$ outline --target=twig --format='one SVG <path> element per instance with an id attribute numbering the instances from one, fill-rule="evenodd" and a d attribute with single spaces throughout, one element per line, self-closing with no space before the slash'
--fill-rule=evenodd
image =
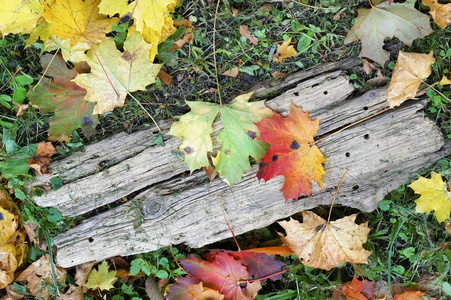
<path id="1" fill-rule="evenodd" d="M 349 171 L 347 168 L 341 179 L 338 186 L 334 196 L 333 200 L 331 204 L 329 213 L 327 221 L 327 223 L 329 223 L 334 202 L 336 198 L 341 185 L 347 172 Z"/>
<path id="2" fill-rule="evenodd" d="M 1 90 L 8 84 L 21 69 L 21 67 L 19 67 L 11 76 L 8 80 L 0 89 Z"/>
<path id="3" fill-rule="evenodd" d="M 144 107 L 131 93 L 127 91 L 127 93 L 132 99 L 136 101 L 136 102 L 145 112 L 150 118 L 156 126 L 160 133 L 162 133 L 162 131 L 161 129 L 155 120 L 150 114 Z"/>
<path id="4" fill-rule="evenodd" d="M 215 68 L 216 80 L 218 95 L 220 105 L 222 105 L 222 101 L 220 88 L 218 76 L 218 71 L 217 66 L 215 42 L 216 34 L 216 26 L 218 10 L 220 2 L 220 0 L 218 0 L 215 12 L 213 32 L 213 44 L 212 42 L 213 52 L 214 66 Z"/>

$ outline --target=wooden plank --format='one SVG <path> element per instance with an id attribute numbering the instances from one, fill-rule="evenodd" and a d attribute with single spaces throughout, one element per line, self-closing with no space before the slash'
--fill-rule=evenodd
<path id="1" fill-rule="evenodd" d="M 89 218 L 70 230 L 58 236 L 54 241 L 57 248 L 57 263 L 64 267 L 74 266 L 89 260 L 99 260 L 118 255 L 128 255 L 151 251 L 170 244 L 185 243 L 192 247 L 199 247 L 231 236 L 224 222 L 219 205 L 219 198 L 223 201 L 228 218 L 236 234 L 263 227 L 300 211 L 331 203 L 335 189 L 345 169 L 349 170 L 338 197 L 337 203 L 368 211 L 374 210 L 385 194 L 414 177 L 417 170 L 438 160 L 443 156 L 451 153 L 451 146 L 443 147 L 443 136 L 435 125 L 420 112 L 423 106 L 421 102 L 411 100 L 408 104 L 345 130 L 317 144 L 328 160 L 325 164 L 324 193 L 313 183 L 312 198 L 304 197 L 286 204 L 280 191 L 284 177 L 275 178 L 267 182 L 258 182 L 253 171 L 246 173 L 242 181 L 230 187 L 217 178 L 211 184 L 202 171 L 191 174 L 176 150 L 181 140 L 165 135 L 165 147 L 157 146 L 152 139 L 158 132 L 156 128 L 150 128 L 130 134 L 121 133 L 89 146 L 84 150 L 52 164 L 50 170 L 65 182 L 61 189 L 45 193 L 43 197 L 33 199 L 38 205 L 58 208 L 64 215 L 75 216 L 109 205 L 113 205 L 107 211 Z M 324 136 L 384 109 L 386 105 L 385 87 L 370 91 L 359 97 L 348 99 L 355 90 L 340 70 L 301 81 L 292 81 L 288 91 L 266 102 L 267 106 L 286 116 L 291 101 L 305 110 L 309 110 L 312 118 L 320 118 L 319 137 Z M 49 177 L 42 177 L 31 186 L 48 184 Z M 171 122 L 165 121 L 160 124 L 165 133 Z M 135 195 L 126 203 L 118 201 L 121 197 Z M 221 129 L 221 124 L 217 121 L 214 125 L 215 135 Z"/>
<path id="2" fill-rule="evenodd" d="M 55 176 L 59 176 L 65 184 L 58 190 L 46 192 L 43 196 L 33 198 L 36 204 L 46 207 L 56 207 L 64 216 L 73 216 L 82 214 L 115 201 L 121 198 L 146 187 L 164 181 L 189 171 L 182 157 L 176 155 L 176 150 L 182 140 L 172 137 L 166 136 L 164 149 L 154 143 L 151 138 L 158 133 L 155 127 L 129 135 L 121 133 L 93 145 L 88 146 L 84 152 L 79 152 L 50 166 L 49 170 Z M 282 113 L 287 112 L 289 101 L 312 110 L 312 116 L 322 113 L 322 119 L 328 124 L 320 130 L 320 134 L 342 126 L 346 122 L 354 120 L 348 116 L 353 110 L 356 117 L 360 116 L 362 110 L 359 106 L 348 112 L 340 112 L 338 103 L 344 101 L 354 90 L 346 76 L 340 75 L 341 71 L 321 75 L 300 84 L 288 92 L 288 96 L 282 95 L 267 102 L 269 107 Z M 44 185 L 49 181 L 50 177 L 45 177 L 32 184 L 38 186 Z M 217 121 L 214 125 L 216 133 L 222 127 Z M 166 130 L 170 124 L 166 121 L 161 127 Z M 373 101 L 378 100 L 382 102 L 382 98 L 374 97 Z M 375 110 L 367 110 L 366 115 Z M 105 162 L 111 164 L 105 168 Z M 335 110 L 329 109 L 335 105 Z"/>
<path id="3" fill-rule="evenodd" d="M 54 242 L 57 247 L 57 264 L 64 267 L 74 266 L 89 260 L 99 260 L 118 255 L 128 255 L 151 251 L 170 244 L 184 243 L 192 247 L 199 247 L 231 236 L 222 216 L 219 200 L 223 202 L 227 217 L 236 234 L 263 227 L 302 210 L 310 209 L 318 205 L 330 205 L 336 187 L 345 169 L 349 169 L 336 202 L 368 211 L 374 210 L 385 194 L 415 176 L 417 170 L 438 160 L 444 155 L 451 153 L 451 147 L 447 147 L 443 152 L 439 152 L 443 145 L 443 136 L 433 122 L 426 118 L 421 111 L 423 104 L 416 102 L 412 102 L 402 108 L 383 114 L 364 123 L 346 130 L 322 142 L 319 146 L 328 160 L 325 165 L 324 192 L 314 183 L 311 197 L 302 197 L 297 201 L 291 201 L 286 204 L 280 191 L 284 177 L 279 177 L 266 182 L 258 182 L 253 171 L 246 174 L 242 181 L 230 187 L 220 180 L 214 180 L 211 185 L 203 179 L 204 175 L 197 173 L 190 176 L 174 178 L 139 194 L 130 202 L 91 218 L 56 238 Z M 137 218 L 142 218 L 142 226 L 135 228 Z M 174 194 L 180 188 L 186 188 L 181 192 Z"/>

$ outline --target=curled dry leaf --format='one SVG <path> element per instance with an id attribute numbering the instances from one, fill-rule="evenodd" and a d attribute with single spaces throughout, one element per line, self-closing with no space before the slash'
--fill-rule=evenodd
<path id="1" fill-rule="evenodd" d="M 416 193 L 421 195 L 420 199 L 415 200 L 416 204 L 416 212 L 429 214 L 433 210 L 438 222 L 444 222 L 445 220 L 450 218 L 451 204 L 451 192 L 448 191 L 446 183 L 442 179 L 441 175 L 434 172 L 432 172 L 430 179 L 421 177 L 409 185 Z"/>
<path id="2" fill-rule="evenodd" d="M 16 249 L 14 245 L 8 244 L 1 244 L 0 247 L 0 289 L 4 288 L 14 280 L 14 271 L 18 268 L 18 263 L 16 257 Z"/>
<path id="3" fill-rule="evenodd" d="M 222 73 L 221 75 L 227 76 L 235 78 L 239 73 L 239 68 L 237 67 L 235 67 Z"/>
<path id="4" fill-rule="evenodd" d="M 437 0 L 422 0 L 422 2 L 426 5 L 430 7 L 430 14 L 434 20 L 441 28 L 445 28 L 451 21 L 451 3 L 444 4 L 440 4 Z"/>
<path id="5" fill-rule="evenodd" d="M 205 300 L 212 299 L 223 300 L 225 296 L 221 294 L 216 290 L 211 289 L 203 287 L 203 283 L 199 282 L 198 284 L 193 284 L 195 285 L 188 286 L 188 290 L 189 294 L 194 298 L 192 299 L 207 299 Z"/>
<path id="6" fill-rule="evenodd" d="M 294 50 L 294 46 L 290 45 L 291 43 L 291 39 L 290 37 L 289 41 L 285 41 L 280 45 L 277 46 L 277 53 L 273 55 L 274 60 L 277 62 L 279 62 L 284 63 L 285 59 L 286 58 L 295 56 L 297 53 L 295 49 Z"/>
<path id="7" fill-rule="evenodd" d="M 26 282 L 26 286 L 31 295 L 43 298 L 47 300 L 51 295 L 50 291 L 46 288 L 53 285 L 52 272 L 50 259 L 48 254 L 43 256 L 38 260 L 33 263 L 26 269 L 19 276 L 16 281 L 22 282 Z M 66 275 L 66 270 L 62 268 L 56 266 L 56 277 L 58 284 L 62 285 L 65 283 Z"/>
<path id="8" fill-rule="evenodd" d="M 41 142 L 37 144 L 37 151 L 35 155 L 28 161 L 28 165 L 37 171 L 39 175 L 43 175 L 47 172 L 47 168 L 49 165 L 51 161 L 51 157 L 56 151 L 54 147 L 51 142 Z"/>
<path id="9" fill-rule="evenodd" d="M 258 43 L 258 38 L 253 34 L 250 31 L 246 25 L 241 25 L 239 28 L 239 30 L 240 34 L 248 39 L 253 45 L 257 45 Z"/>
<path id="10" fill-rule="evenodd" d="M 283 242 L 295 253 L 304 265 L 317 268 L 328 270 L 343 262 L 347 262 L 368 264 L 367 259 L 371 252 L 364 250 L 362 246 L 366 242 L 370 229 L 366 223 L 358 225 L 354 223 L 357 213 L 331 222 L 327 222 L 323 219 L 312 212 L 311 211 L 302 212 L 304 222 L 302 224 L 295 220 L 278 222 L 285 230 L 287 234 L 286 237 L 279 233 Z"/>
<path id="11" fill-rule="evenodd" d="M 407 53 L 400 50 L 394 71 L 387 90 L 387 100 L 391 108 L 398 106 L 408 99 L 415 97 L 418 89 L 423 79 L 427 78 L 431 73 L 431 66 L 435 61 L 432 50 L 429 54 Z"/>

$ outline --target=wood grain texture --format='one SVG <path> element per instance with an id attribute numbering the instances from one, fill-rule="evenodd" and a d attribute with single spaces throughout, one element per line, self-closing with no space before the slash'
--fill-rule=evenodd
<path id="1" fill-rule="evenodd" d="M 313 181 L 311 198 L 302 197 L 298 200 L 286 203 L 280 191 L 284 177 L 259 182 L 255 176 L 256 170 L 247 172 L 242 181 L 230 187 L 219 178 L 210 183 L 202 171 L 197 171 L 190 175 L 182 157 L 175 155 L 180 139 L 165 137 L 165 147 L 157 146 L 151 141 L 157 132 L 155 127 L 131 134 L 119 134 L 87 147 L 84 152 L 79 152 L 51 165 L 52 170 L 66 182 L 61 189 L 46 193 L 43 197 L 34 199 L 38 205 L 56 207 L 65 215 L 78 215 L 109 204 L 114 206 L 100 214 L 92 216 L 70 230 L 56 237 L 54 241 L 57 248 L 57 265 L 68 267 L 92 260 L 99 260 L 118 255 L 128 255 L 151 251 L 167 245 L 184 243 L 192 247 L 199 247 L 227 238 L 231 236 L 222 216 L 219 201 L 223 202 L 227 217 L 236 234 L 267 226 L 275 221 L 314 207 L 331 203 L 337 185 L 345 171 L 349 169 L 338 196 L 336 203 L 357 208 L 364 211 L 373 211 L 387 193 L 415 177 L 418 170 L 433 163 L 451 153 L 451 146 L 444 144 L 442 135 L 435 124 L 424 116 L 422 112 L 424 102 L 411 100 L 401 107 L 387 112 L 343 131 L 317 144 L 326 157 L 323 192 Z M 361 96 L 348 99 L 354 90 L 347 77 L 338 71 L 318 76 L 298 83 L 283 94 L 266 102 L 267 106 L 286 116 L 290 101 L 308 111 L 312 119 L 320 117 L 319 138 L 382 110 L 387 107 L 385 88 L 370 91 Z M 109 166 L 98 172 L 99 164 L 106 160 L 114 162 Z M 117 202 L 122 196 L 136 195 L 126 203 Z M 214 126 L 216 134 L 221 127 L 217 121 Z M 49 178 L 44 178 L 34 184 L 44 184 Z M 166 122 L 161 126 L 167 129 L 170 123 Z"/>

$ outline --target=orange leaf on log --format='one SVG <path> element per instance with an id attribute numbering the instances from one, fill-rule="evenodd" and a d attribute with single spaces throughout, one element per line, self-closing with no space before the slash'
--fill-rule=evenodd
<path id="1" fill-rule="evenodd" d="M 325 173 L 322 164 L 327 160 L 319 149 L 314 143 L 314 137 L 317 132 L 319 124 L 319 119 L 312 121 L 309 117 L 308 112 L 304 112 L 293 104 L 291 104 L 290 113 L 286 119 L 275 112 L 271 119 L 266 119 L 256 124 L 261 135 L 259 139 L 272 145 L 266 154 L 260 161 L 260 165 L 257 177 L 266 181 L 282 174 L 285 178 L 284 184 L 281 190 L 286 200 L 292 199 L 296 199 L 302 194 L 311 195 L 311 181 L 314 179 L 322 190 L 322 177 Z"/>

